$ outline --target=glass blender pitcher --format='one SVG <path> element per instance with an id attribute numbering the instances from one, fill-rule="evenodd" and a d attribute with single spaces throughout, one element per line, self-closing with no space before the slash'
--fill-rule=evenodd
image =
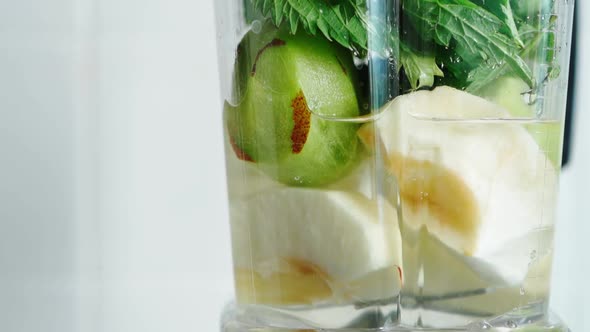
<path id="1" fill-rule="evenodd" d="M 566 326 L 548 312 L 548 303 L 556 204 L 562 150 L 573 6 L 573 0 L 223 0 L 216 2 L 218 50 L 223 104 L 223 121 L 236 298 L 222 316 L 222 331 L 353 329 L 401 331 L 567 331 Z"/>

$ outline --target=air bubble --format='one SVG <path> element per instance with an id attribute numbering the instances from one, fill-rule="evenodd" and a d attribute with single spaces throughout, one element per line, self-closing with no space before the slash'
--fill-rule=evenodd
<path id="1" fill-rule="evenodd" d="M 514 321 L 510 320 L 509 319 L 506 323 L 506 325 L 508 328 L 512 328 L 513 329 L 518 327 L 518 326 Z"/>
<path id="2" fill-rule="evenodd" d="M 484 330 L 487 330 L 492 328 L 492 325 L 487 322 L 486 323 L 485 321 L 480 324 L 480 328 Z"/>
<path id="3" fill-rule="evenodd" d="M 368 57 L 365 57 L 361 58 L 359 53 L 357 52 L 353 52 L 353 62 L 356 68 L 359 69 L 363 67 L 368 65 Z"/>
<path id="4" fill-rule="evenodd" d="M 258 20 L 254 20 L 251 24 L 251 29 L 253 32 L 257 34 L 261 32 L 262 28 L 262 23 Z"/>
<path id="5" fill-rule="evenodd" d="M 524 102 L 528 105 L 532 105 L 536 103 L 537 99 L 537 95 L 535 91 L 531 90 L 530 90 L 523 93 L 522 94 Z"/>

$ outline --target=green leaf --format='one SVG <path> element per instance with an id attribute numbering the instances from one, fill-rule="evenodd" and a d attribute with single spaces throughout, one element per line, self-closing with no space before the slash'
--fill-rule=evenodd
<path id="1" fill-rule="evenodd" d="M 424 40 L 432 40 L 433 35 L 436 43 L 445 46 L 449 46 L 452 39 L 456 44 L 455 48 L 458 55 L 465 61 L 472 63 L 483 63 L 487 66 L 493 68 L 507 63 L 517 75 L 532 87 L 534 83 L 531 70 L 523 59 L 519 55 L 519 47 L 515 41 L 505 35 L 500 31 L 503 26 L 503 22 L 488 11 L 467 0 L 405 0 L 404 5 L 404 12 L 412 21 Z"/>
<path id="2" fill-rule="evenodd" d="M 298 14 L 293 8 L 289 7 L 289 17 L 291 33 L 294 34 L 298 31 L 297 30 L 299 22 L 299 16 Z M 288 6 L 288 2 L 287 5 L 285 6 Z"/>
<path id="3" fill-rule="evenodd" d="M 283 17 L 285 13 L 284 10 L 284 6 L 286 2 L 286 0 L 275 0 L 273 4 L 272 5 L 271 17 L 274 22 L 279 22 L 279 24 L 282 23 Z"/>
<path id="4" fill-rule="evenodd" d="M 253 5 L 251 1 L 252 0 L 243 0 L 244 12 L 244 17 L 247 23 L 250 24 L 254 21 L 264 19 L 261 15 L 261 14 Z"/>
<path id="5" fill-rule="evenodd" d="M 524 48 L 524 42 L 520 39 L 513 12 L 510 0 L 496 0 L 492 1 L 480 0 L 473 0 L 474 3 L 486 9 L 491 13 L 496 16 L 505 24 L 504 30 L 511 36 L 519 47 Z"/>
<path id="6" fill-rule="evenodd" d="M 269 13 L 272 5 L 273 0 L 264 0 L 263 3 L 262 8 L 262 12 L 265 13 Z"/>
<path id="7" fill-rule="evenodd" d="M 367 26 L 362 21 L 360 16 L 366 5 L 365 0 L 344 0 L 337 2 L 333 2 L 313 0 L 249 0 L 255 8 L 261 12 L 264 17 L 269 17 L 278 28 L 286 17 L 288 21 L 290 30 L 294 34 L 300 26 L 305 29 L 310 35 L 317 35 L 319 31 L 327 40 L 333 40 L 345 47 L 349 48 L 366 49 L 367 45 Z"/>
<path id="8" fill-rule="evenodd" d="M 509 0 L 502 0 L 506 3 L 502 5 L 501 6 L 501 10 L 505 17 L 504 16 L 504 21 L 505 23 L 508 27 L 512 36 L 517 44 L 521 47 L 524 47 L 524 42 L 520 39 L 518 30 L 515 21 L 511 6 Z"/>
<path id="9" fill-rule="evenodd" d="M 443 77 L 445 75 L 436 63 L 434 55 L 419 55 L 405 45 L 400 43 L 400 55 L 401 65 L 410 83 L 411 88 L 414 90 L 424 87 L 429 87 L 433 86 L 435 76 Z"/>
<path id="10" fill-rule="evenodd" d="M 402 0 L 403 12 L 413 25 L 418 34 L 413 37 L 414 42 L 407 44 L 407 40 L 398 41 L 397 29 L 393 29 L 388 40 L 382 38 L 384 32 L 388 30 L 381 14 L 367 17 L 367 0 L 245 0 L 278 27 L 285 21 L 292 34 L 301 28 L 311 35 L 323 35 L 326 39 L 334 41 L 347 48 L 359 51 L 368 50 L 368 34 L 373 35 L 371 49 L 377 52 L 382 48 L 392 47 L 400 50 L 400 69 L 403 68 L 412 89 L 433 85 L 435 76 L 444 76 L 437 63 L 442 61 L 447 69 L 463 84 L 469 84 L 468 89 L 477 89 L 509 71 L 518 76 L 532 87 L 534 83 L 530 69 L 522 57 L 523 45 L 534 39 L 529 31 L 524 35 L 518 31 L 511 5 L 511 0 Z M 455 55 L 450 62 L 445 54 L 422 49 L 418 44 L 426 45 L 432 42 L 450 48 Z M 521 23 L 521 29 L 526 25 Z"/>
<path id="11" fill-rule="evenodd" d="M 558 76 L 560 71 L 555 59 L 553 57 L 553 49 L 555 46 L 554 35 L 551 30 L 552 26 L 555 22 L 551 22 L 545 26 L 550 27 L 542 30 L 527 23 L 521 23 L 519 30 L 519 37 L 525 42 L 526 46 L 519 54 L 521 58 L 531 61 L 539 61 L 539 54 L 544 54 L 546 58 L 541 60 L 548 64 L 545 70 L 546 79 L 553 79 Z M 496 67 L 492 67 L 481 65 L 476 68 L 469 73 L 467 80 L 469 84 L 466 89 L 466 92 L 475 93 L 504 75 L 511 74 L 511 67 L 506 63 Z M 539 70 L 537 75 L 544 75 Z"/>
<path id="12" fill-rule="evenodd" d="M 491 83 L 499 78 L 509 72 L 509 67 L 506 65 L 502 65 L 502 66 L 495 68 L 487 66 L 480 66 L 473 70 L 468 74 L 467 80 L 470 84 L 467 86 L 466 91 L 470 93 L 475 93 L 481 89 L 487 86 Z"/>

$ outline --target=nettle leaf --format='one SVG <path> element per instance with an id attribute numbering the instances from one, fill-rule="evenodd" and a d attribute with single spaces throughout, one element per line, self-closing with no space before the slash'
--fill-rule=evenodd
<path id="1" fill-rule="evenodd" d="M 285 4 L 288 2 L 285 0 L 275 0 L 274 3 L 272 13 L 272 20 L 275 22 L 282 22 L 283 18 L 284 15 L 285 17 Z"/>
<path id="2" fill-rule="evenodd" d="M 536 60 L 538 52 L 541 50 L 542 54 L 546 54 L 545 63 L 549 64 L 545 70 L 546 79 L 552 79 L 559 75 L 559 69 L 552 54 L 546 50 L 552 50 L 554 43 L 553 34 L 544 30 L 540 30 L 528 24 L 521 24 L 519 31 L 519 35 L 526 45 L 519 55 L 524 59 Z M 479 90 L 492 82 L 502 76 L 513 74 L 511 67 L 506 63 L 496 67 L 492 67 L 481 65 L 469 72 L 467 79 L 468 84 L 466 91 L 471 93 L 475 93 Z M 549 23 L 554 25 L 554 22 Z"/>
<path id="3" fill-rule="evenodd" d="M 451 40 L 456 43 L 455 48 L 458 55 L 465 61 L 477 63 L 482 63 L 491 68 L 497 67 L 507 63 L 513 71 L 517 75 L 532 87 L 534 83 L 532 73 L 528 65 L 519 55 L 521 49 L 515 41 L 501 32 L 504 24 L 500 19 L 483 8 L 467 0 L 405 0 L 404 5 L 404 12 L 412 21 L 417 30 L 421 33 L 423 39 L 428 40 L 434 36 L 435 42 L 444 46 L 450 46 Z"/>
<path id="4" fill-rule="evenodd" d="M 486 66 L 479 66 L 473 70 L 469 72 L 467 79 L 468 85 L 465 90 L 470 93 L 475 93 L 481 89 L 487 86 L 502 76 L 503 76 L 509 72 L 509 67 L 505 64 L 497 68 Z"/>
<path id="5" fill-rule="evenodd" d="M 310 35 L 320 35 L 349 49 L 362 52 L 367 51 L 369 35 L 379 38 L 372 38 L 371 50 L 378 53 L 399 47 L 399 62 L 410 82 L 412 89 L 434 85 L 434 76 L 443 76 L 442 69 L 436 64 L 442 62 L 462 82 L 469 85 L 469 89 L 475 89 L 508 72 L 519 77 L 533 87 L 534 83 L 531 70 L 523 58 L 523 45 L 529 45 L 530 34 L 522 35 L 522 22 L 518 27 L 512 9 L 511 0 L 402 0 L 402 12 L 418 33 L 416 40 L 423 44 L 434 43 L 451 49 L 462 61 L 448 62 L 445 56 L 439 60 L 440 54 L 429 52 L 417 51 L 400 40 L 396 29 L 386 29 L 386 24 L 381 14 L 367 16 L 367 0 L 245 0 L 265 17 L 270 19 L 277 27 L 285 23 L 292 34 L 303 28 Z M 392 34 L 383 39 L 383 33 L 390 30 Z"/>
<path id="6" fill-rule="evenodd" d="M 434 85 L 434 76 L 445 77 L 443 72 L 436 63 L 434 55 L 419 55 L 404 44 L 400 44 L 400 53 L 401 67 L 408 78 L 412 91 L 424 87 L 429 87 Z"/>
<path id="7" fill-rule="evenodd" d="M 512 7 L 510 0 L 496 0 L 492 1 L 480 0 L 473 0 L 474 3 L 484 8 L 494 15 L 498 17 L 505 25 L 503 29 L 510 37 L 514 39 L 515 43 L 522 48 L 524 48 L 524 44 L 520 37 L 519 31 L 518 31 Z"/>
<path id="8" fill-rule="evenodd" d="M 323 36 L 329 40 L 334 41 L 347 48 L 355 48 L 366 49 L 367 45 L 367 26 L 359 19 L 360 9 L 366 7 L 365 0 L 347 0 L 333 3 L 325 1 L 309 0 L 249 0 L 255 8 L 261 12 L 264 17 L 270 18 L 275 25 L 279 26 L 286 20 L 288 20 L 290 31 L 295 34 L 300 26 L 312 35 L 317 35 L 319 31 Z"/>
<path id="9" fill-rule="evenodd" d="M 270 10 L 272 5 L 273 0 L 264 0 L 262 4 L 262 12 L 265 13 L 269 13 Z"/>
<path id="10" fill-rule="evenodd" d="M 504 15 L 503 19 L 506 25 L 507 25 L 512 37 L 515 41 L 520 47 L 524 47 L 524 43 L 520 38 L 518 28 L 517 28 L 511 5 L 509 0 L 503 0 L 506 2 L 501 5 L 501 10 Z"/>
<path id="11" fill-rule="evenodd" d="M 289 13 L 290 29 L 292 34 L 294 34 L 298 31 L 297 30 L 299 23 L 299 18 L 300 20 L 298 13 L 291 7 L 289 7 Z M 275 23 L 277 26 L 281 24 L 277 22 L 276 22 Z"/>

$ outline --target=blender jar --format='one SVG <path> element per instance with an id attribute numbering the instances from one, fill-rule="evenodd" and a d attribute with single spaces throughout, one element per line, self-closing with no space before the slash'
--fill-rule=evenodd
<path id="1" fill-rule="evenodd" d="M 540 331 L 566 328 L 548 313 L 549 280 L 566 100 L 568 55 L 574 1 L 560 0 L 489 1 L 477 0 L 361 0 L 337 1 L 310 0 L 225 0 L 216 2 L 218 48 L 236 300 L 224 314 L 222 329 L 317 329 L 362 328 L 400 330 L 441 329 L 470 330 L 487 329 L 518 330 L 533 327 Z"/>

